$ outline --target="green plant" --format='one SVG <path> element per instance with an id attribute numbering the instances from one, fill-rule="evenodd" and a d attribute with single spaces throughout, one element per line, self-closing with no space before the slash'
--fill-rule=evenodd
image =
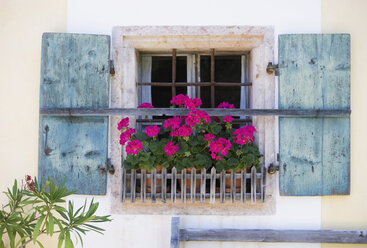
<path id="1" fill-rule="evenodd" d="M 83 246 L 82 234 L 86 234 L 86 232 L 91 231 L 101 233 L 105 230 L 94 225 L 97 223 L 112 221 L 108 216 L 99 216 L 95 215 L 99 204 L 92 201 L 88 204 L 86 200 L 84 205 L 75 211 L 73 204 L 70 200 L 67 208 L 63 207 L 64 198 L 76 192 L 77 191 L 70 191 L 64 186 L 65 181 L 58 186 L 51 180 L 48 180 L 44 183 L 42 179 L 39 183 L 35 177 L 33 181 L 30 176 L 26 176 L 25 185 L 19 188 L 16 179 L 12 188 L 5 192 L 9 202 L 0 209 L 0 248 L 4 248 L 5 244 L 3 238 L 7 236 L 11 248 L 18 247 L 23 247 L 32 242 L 40 247 L 44 247 L 38 239 L 39 236 L 45 234 L 51 236 L 58 233 L 58 247 L 62 247 L 63 243 L 65 248 L 70 248 L 75 247 L 70 235 L 74 233 L 76 241 L 80 240 Z"/>
<path id="2" fill-rule="evenodd" d="M 193 168 L 208 169 L 214 166 L 218 170 L 216 171 L 245 169 L 246 167 L 259 166 L 261 154 L 258 148 L 254 143 L 254 134 L 257 130 L 252 126 L 243 126 L 234 130 L 232 122 L 235 119 L 231 116 L 217 117 L 214 116 L 210 117 L 205 111 L 197 109 L 201 104 L 201 100 L 197 98 L 192 99 L 181 94 L 174 97 L 171 102 L 172 107 L 178 106 L 190 110 L 186 116 L 175 116 L 164 121 L 162 126 L 150 126 L 146 127 L 144 132 L 139 133 L 135 133 L 135 129 L 129 127 L 129 121 L 128 117 L 121 120 L 117 128 L 121 131 L 120 140 L 120 144 L 123 145 L 127 144 L 126 148 L 127 156 L 124 162 L 125 169 L 140 169 L 151 170 L 159 165 L 166 168 L 172 168 L 174 165 L 178 171 L 187 168 Z M 233 104 L 223 102 L 217 108 L 234 108 Z M 137 108 L 154 108 L 150 103 L 144 103 Z"/>

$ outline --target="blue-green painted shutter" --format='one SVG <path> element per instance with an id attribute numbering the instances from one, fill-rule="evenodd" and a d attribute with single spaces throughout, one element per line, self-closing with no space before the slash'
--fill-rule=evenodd
<path id="1" fill-rule="evenodd" d="M 95 108 L 109 107 L 109 64 L 110 42 L 109 36 L 100 35 L 53 33 L 44 33 L 42 39 L 42 57 L 40 91 L 40 108 L 80 108 L 84 107 Z M 57 184 L 66 178 L 66 186 L 71 190 L 78 190 L 78 194 L 90 194 L 97 195 L 106 193 L 106 174 L 98 168 L 106 168 L 107 158 L 108 117 L 99 116 L 83 117 L 57 116 L 40 116 L 39 135 L 39 177 L 53 178 Z"/>
<path id="2" fill-rule="evenodd" d="M 350 118 L 290 118 L 284 117 L 279 119 L 280 181 L 280 194 L 292 196 L 337 195 L 346 195 L 350 193 Z M 296 34 L 292 35 L 279 35 L 279 109 L 323 109 L 327 110 L 342 109 L 350 109 L 350 34 Z"/>

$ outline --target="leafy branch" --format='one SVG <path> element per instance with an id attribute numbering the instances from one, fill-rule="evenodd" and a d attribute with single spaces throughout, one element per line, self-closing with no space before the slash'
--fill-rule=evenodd
<path id="1" fill-rule="evenodd" d="M 84 236 L 87 232 L 92 231 L 102 234 L 104 230 L 95 224 L 111 221 L 110 216 L 98 216 L 95 214 L 100 204 L 92 200 L 89 204 L 86 200 L 84 205 L 75 211 L 73 203 L 69 200 L 67 209 L 63 206 L 65 202 L 64 198 L 74 193 L 77 191 L 69 191 L 65 185 L 65 179 L 60 185 L 56 185 L 53 181 L 49 179 L 44 183 L 42 179 L 39 183 L 36 178 L 33 181 L 30 176 L 26 176 L 24 187 L 19 188 L 16 179 L 12 188 L 4 192 L 8 199 L 8 203 L 1 208 L 0 213 L 0 248 L 5 248 L 5 244 L 3 239 L 6 235 L 12 248 L 22 248 L 32 242 L 42 248 L 42 244 L 38 239 L 39 236 L 44 234 L 51 236 L 58 233 L 58 247 L 73 248 L 74 244 L 71 238 L 71 234 L 75 235 L 77 241 L 79 240 L 83 246 L 82 234 Z"/>

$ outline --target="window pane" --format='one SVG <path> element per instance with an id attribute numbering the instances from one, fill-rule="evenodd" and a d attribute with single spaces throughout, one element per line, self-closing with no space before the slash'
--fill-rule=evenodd
<path id="1" fill-rule="evenodd" d="M 214 78 L 215 82 L 230 82 L 241 83 L 241 55 L 232 55 L 230 56 L 215 56 L 215 71 Z M 215 108 L 222 102 L 227 101 L 235 105 L 236 108 L 240 108 L 240 104 L 241 92 L 240 87 L 215 87 Z M 211 82 L 210 73 L 210 56 L 200 56 L 200 78 L 201 82 Z M 203 107 L 210 108 L 210 102 L 211 98 L 210 93 L 210 87 L 201 87 L 200 91 L 200 95 L 203 102 Z"/>
<path id="2" fill-rule="evenodd" d="M 152 56 L 152 63 L 151 82 L 166 82 L 171 84 L 172 80 L 172 56 Z M 152 91 L 152 103 L 154 107 L 170 107 L 170 101 L 172 98 L 172 87 L 152 86 L 151 93 Z M 177 56 L 176 63 L 176 82 L 187 82 L 187 56 Z M 176 87 L 176 94 L 187 94 L 187 87 Z"/>

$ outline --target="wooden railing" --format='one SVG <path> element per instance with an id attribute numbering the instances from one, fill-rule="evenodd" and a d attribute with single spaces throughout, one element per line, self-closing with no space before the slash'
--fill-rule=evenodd
<path id="1" fill-rule="evenodd" d="M 261 229 L 231 229 L 227 228 L 217 229 L 179 228 L 180 217 L 173 217 L 171 224 L 171 235 L 170 248 L 179 248 L 179 242 L 196 241 L 206 241 L 229 242 L 267 242 L 276 243 L 281 242 L 304 243 L 339 243 L 362 244 L 367 244 L 367 230 L 347 230 L 349 231 L 341 230 L 283 230 Z"/>
<path id="2" fill-rule="evenodd" d="M 205 203 L 207 198 L 213 205 L 217 200 L 221 203 L 239 201 L 246 204 L 247 199 L 254 203 L 258 199 L 264 202 L 266 198 L 265 190 L 266 180 L 266 171 L 263 165 L 257 169 L 253 167 L 247 170 L 243 170 L 237 173 L 233 171 L 227 172 L 217 172 L 214 167 L 208 173 L 206 169 L 196 170 L 192 169 L 189 173 L 186 168 L 178 172 L 175 167 L 169 172 L 164 168 L 158 172 L 156 168 L 150 172 L 143 170 L 138 171 L 133 169 L 128 171 L 122 167 L 122 203 L 129 199 L 132 203 L 138 200 L 145 202 L 149 200 L 154 204 L 159 198 L 162 203 L 169 201 L 174 204 L 179 198 L 183 204 L 189 201 L 192 203 L 199 199 L 201 203 Z"/>

